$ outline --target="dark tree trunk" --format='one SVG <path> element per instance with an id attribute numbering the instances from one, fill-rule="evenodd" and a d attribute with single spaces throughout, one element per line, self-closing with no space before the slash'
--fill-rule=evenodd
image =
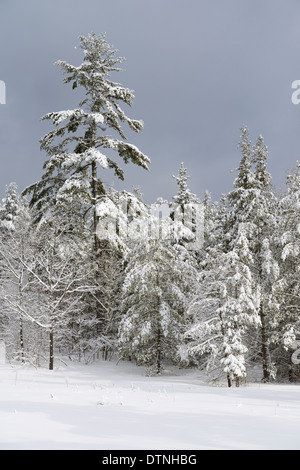
<path id="1" fill-rule="evenodd" d="M 54 334 L 53 327 L 50 328 L 49 337 L 49 370 L 54 370 Z"/>
<path id="2" fill-rule="evenodd" d="M 161 329 L 159 325 L 157 333 L 157 352 L 156 369 L 156 373 L 159 375 L 161 372 L 162 361 L 161 338 Z"/>
<path id="3" fill-rule="evenodd" d="M 97 166 L 96 162 L 92 162 L 92 187 L 93 209 L 93 225 L 94 245 L 94 249 L 96 257 L 99 255 L 100 249 L 99 239 L 97 234 L 98 222 L 97 214 L 96 209 L 98 195 L 97 188 Z"/>
<path id="4" fill-rule="evenodd" d="M 24 344 L 24 340 L 23 323 L 22 316 L 20 316 L 19 331 L 20 342 L 21 354 L 21 361 L 24 365 L 25 361 Z"/>
<path id="5" fill-rule="evenodd" d="M 263 380 L 266 384 L 270 381 L 270 372 L 268 354 L 267 334 L 266 329 L 266 320 L 264 311 L 262 302 L 260 305 L 261 332 L 262 350 L 262 356 L 263 376 Z"/>

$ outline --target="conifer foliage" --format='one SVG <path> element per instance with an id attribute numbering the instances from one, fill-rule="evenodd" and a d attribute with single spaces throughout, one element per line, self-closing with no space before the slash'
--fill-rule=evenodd
<path id="1" fill-rule="evenodd" d="M 119 332 L 120 336 L 119 345 L 121 354 L 127 357 L 134 357 L 139 364 L 146 364 L 149 368 L 149 372 L 161 373 L 164 359 L 174 363 L 180 362 L 180 346 L 182 342 L 182 336 L 187 325 L 186 308 L 186 298 L 185 293 L 188 288 L 188 282 L 191 278 L 191 268 L 187 262 L 181 248 L 166 244 L 162 239 L 151 239 L 139 245 L 131 255 L 126 269 L 123 287 L 123 309 L 124 313 Z"/>
<path id="2" fill-rule="evenodd" d="M 300 273 L 299 264 L 300 242 L 300 164 L 288 174 L 286 189 L 280 196 L 274 189 L 268 167 L 268 149 L 261 134 L 252 145 L 248 128 L 242 126 L 239 147 L 241 155 L 232 189 L 215 202 L 207 190 L 202 200 L 189 189 L 187 169 L 182 162 L 176 177 L 177 193 L 168 201 L 160 198 L 151 206 L 143 202 L 140 187 L 133 193 L 106 187 L 104 173 L 112 169 L 117 178 L 124 180 L 124 164 L 131 163 L 148 171 L 150 159 L 126 139 L 127 131 L 138 133 L 143 130 L 143 121 L 130 118 L 125 111 L 133 105 L 134 92 L 113 80 L 124 60 L 107 41 L 104 34 L 91 33 L 88 37 L 79 37 L 83 61 L 78 67 L 61 60 L 56 63 L 64 74 L 64 82 L 81 91 L 81 100 L 75 109 L 50 112 L 41 118 L 52 125 L 51 129 L 41 140 L 41 150 L 47 154 L 42 179 L 19 194 L 16 184 L 10 184 L 0 207 L 0 339 L 5 341 L 9 360 L 54 368 L 57 360 L 69 359 L 88 362 L 100 357 L 106 360 L 116 356 L 146 366 L 149 374 L 161 374 L 167 365 L 196 366 L 207 371 L 210 378 L 220 379 L 230 386 L 245 384 L 252 366 L 260 370 L 260 377 L 265 383 L 275 379 L 295 381 L 300 378 L 294 359 L 294 351 L 300 339 Z"/>
<path id="3" fill-rule="evenodd" d="M 84 55 L 83 63 L 77 67 L 60 60 L 56 62 L 66 76 L 63 82 L 72 84 L 73 90 L 80 86 L 85 93 L 85 97 L 76 109 L 51 112 L 42 117 L 42 121 L 51 121 L 55 128 L 41 139 L 41 150 L 45 151 L 49 158 L 44 165 L 44 173 L 41 181 L 27 188 L 26 193 L 31 195 L 31 204 L 44 211 L 46 207 L 60 200 L 71 200 L 77 193 L 86 205 L 92 209 L 95 235 L 97 221 L 96 208 L 100 198 L 106 192 L 102 176 L 98 176 L 99 167 L 103 170 L 113 169 L 118 178 L 124 180 L 124 172 L 118 161 L 112 158 L 111 153 L 116 152 L 125 164 L 131 162 L 148 170 L 149 158 L 140 151 L 135 145 L 128 143 L 121 124 L 126 123 L 132 131 L 139 133 L 143 128 L 143 121 L 129 118 L 122 109 L 122 104 L 132 107 L 134 97 L 133 91 L 112 80 L 111 74 L 122 70 L 117 66 L 125 60 L 117 56 L 117 51 L 107 42 L 104 34 L 98 36 L 93 33 L 86 37 L 80 36 L 80 46 Z M 94 245 L 98 248 L 96 236 Z"/>

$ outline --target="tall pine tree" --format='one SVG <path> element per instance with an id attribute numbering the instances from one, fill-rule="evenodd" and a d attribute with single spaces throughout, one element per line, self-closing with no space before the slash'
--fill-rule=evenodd
<path id="1" fill-rule="evenodd" d="M 120 71 L 118 65 L 124 61 L 106 40 L 104 34 L 98 36 L 94 32 L 87 37 L 80 36 L 80 47 L 83 51 L 84 57 L 83 63 L 78 67 L 61 60 L 56 63 L 66 75 L 64 82 L 72 84 L 72 88 L 82 87 L 86 96 L 76 109 L 49 113 L 42 117 L 43 121 L 51 120 L 55 128 L 41 139 L 41 149 L 45 151 L 49 158 L 44 165 L 44 172 L 41 181 L 27 188 L 25 192 L 31 195 L 31 204 L 45 212 L 45 207 L 53 204 L 62 199 L 71 200 L 78 193 L 83 204 L 92 209 L 95 251 L 99 251 L 99 240 L 97 236 L 97 205 L 106 191 L 104 184 L 103 177 L 99 177 L 98 168 L 106 169 L 112 168 L 119 179 L 124 179 L 124 173 L 118 162 L 110 156 L 114 150 L 125 164 L 131 162 L 148 170 L 149 160 L 136 146 L 128 143 L 122 127 L 122 123 L 127 123 L 130 129 L 138 133 L 143 129 L 143 121 L 129 118 L 120 105 L 124 104 L 132 107 L 134 97 L 133 91 L 112 80 L 111 74 Z M 114 136 L 107 133 L 108 128 Z"/>

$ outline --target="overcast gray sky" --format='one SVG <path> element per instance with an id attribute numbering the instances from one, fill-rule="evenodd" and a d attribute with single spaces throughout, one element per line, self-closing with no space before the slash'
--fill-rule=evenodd
<path id="1" fill-rule="evenodd" d="M 115 181 L 115 187 L 131 190 L 133 185 L 140 185 L 147 202 L 152 202 L 159 196 L 170 198 L 176 193 L 176 185 L 171 175 L 178 172 L 180 161 L 184 162 L 191 176 L 189 188 L 200 197 L 208 189 L 216 200 L 222 193 L 230 190 L 235 176 L 230 171 L 238 166 L 240 154 L 237 148 L 241 126 L 248 125 L 253 143 L 259 134 L 263 135 L 270 152 L 269 169 L 277 186 L 283 186 L 286 170 L 295 166 L 300 156 L 300 106 L 292 105 L 292 81 L 300 79 L 300 0 L 31 0 L 0 0 L 0 79 L 6 82 L 6 105 L 0 105 L 0 195 L 3 196 L 6 185 L 13 181 L 17 183 L 20 191 L 41 177 L 45 156 L 39 149 L 39 139 L 50 130 L 49 123 L 40 123 L 40 117 L 48 112 L 75 108 L 78 104 L 78 95 L 63 83 L 63 77 L 59 68 L 53 65 L 56 60 L 64 59 L 78 66 L 82 61 L 81 49 L 74 49 L 78 44 L 78 36 L 106 32 L 108 42 L 114 45 L 125 58 L 124 71 L 117 76 L 119 82 L 135 91 L 136 98 L 129 116 L 145 121 L 145 130 L 139 135 L 127 133 L 130 142 L 136 145 L 151 158 L 152 164 L 149 173 L 132 165 L 125 166 L 125 184 L 118 185 L 112 173 L 106 172 L 102 175 L 108 184 Z"/>

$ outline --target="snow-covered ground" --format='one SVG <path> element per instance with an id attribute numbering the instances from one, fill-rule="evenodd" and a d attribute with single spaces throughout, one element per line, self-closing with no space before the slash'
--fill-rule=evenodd
<path id="1" fill-rule="evenodd" d="M 199 371 L 182 371 L 157 377 L 145 377 L 144 370 L 129 363 L 101 362 L 88 366 L 74 364 L 60 365 L 53 371 L 24 367 L 0 366 L 0 449 L 88 449 L 123 450 L 142 449 L 146 450 L 179 449 L 300 449 L 300 385 L 271 385 L 253 384 L 238 389 L 232 388 L 207 386 L 202 382 Z"/>

